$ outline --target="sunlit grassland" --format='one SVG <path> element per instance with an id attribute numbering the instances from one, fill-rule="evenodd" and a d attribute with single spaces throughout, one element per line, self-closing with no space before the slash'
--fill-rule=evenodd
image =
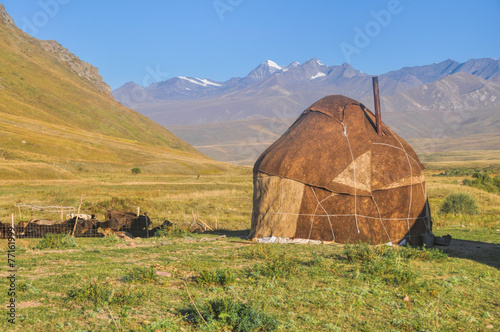
<path id="1" fill-rule="evenodd" d="M 176 222 L 186 222 L 191 220 L 193 214 L 207 222 L 213 223 L 217 217 L 220 227 L 235 229 L 249 229 L 252 205 L 252 176 L 250 168 L 222 168 L 218 174 L 202 174 L 194 172 L 190 175 L 163 175 L 145 168 L 141 174 L 135 175 L 129 170 L 113 173 L 84 172 L 77 174 L 67 172 L 68 177 L 57 180 L 5 180 L 0 183 L 0 220 L 8 222 L 12 213 L 16 213 L 16 220 L 19 220 L 18 209 L 14 208 L 15 204 L 23 203 L 44 206 L 78 206 L 82 194 L 83 196 L 82 212 L 96 214 L 99 219 L 103 219 L 105 211 L 109 209 L 136 211 L 138 207 L 156 221 L 167 219 Z M 499 228 L 500 204 L 500 196 L 460 184 L 464 177 L 437 177 L 432 175 L 442 171 L 431 166 L 426 173 L 427 190 L 435 227 L 468 225 L 484 227 L 490 229 Z M 438 214 L 440 205 L 446 196 L 458 192 L 470 193 L 478 202 L 480 210 L 479 215 L 467 216 L 442 215 Z M 57 215 L 48 215 L 41 212 L 35 212 L 35 217 L 57 218 Z M 34 176 L 36 168 L 30 166 L 26 172 L 26 176 Z M 41 169 L 49 166 L 39 163 Z"/>
<path id="2" fill-rule="evenodd" d="M 18 317 L 14 331 L 38 330 L 107 331 L 180 331 L 218 330 L 214 324 L 196 323 L 197 314 L 193 302 L 201 311 L 211 300 L 230 299 L 236 303 L 251 304 L 277 321 L 279 331 L 411 331 L 415 330 L 444 331 L 498 330 L 500 275 L 499 269 L 476 258 L 447 257 L 435 252 L 416 250 L 410 258 L 396 254 L 402 250 L 397 248 L 371 247 L 369 254 L 364 247 L 353 247 L 362 255 L 351 261 L 343 245 L 262 245 L 244 241 L 235 235 L 248 235 L 252 205 L 252 174 L 250 168 L 235 168 L 217 174 L 166 175 L 144 172 L 135 176 L 131 172 L 111 173 L 87 172 L 72 173 L 69 179 L 10 180 L 0 183 L 0 221 L 9 221 L 12 213 L 19 217 L 15 203 L 31 203 L 39 205 L 78 205 L 83 193 L 82 211 L 103 219 L 106 209 L 134 211 L 139 207 L 156 222 L 166 219 L 179 223 L 191 221 L 193 214 L 213 226 L 217 217 L 219 231 L 205 234 L 145 239 L 135 239 L 131 242 L 113 238 L 76 239 L 77 248 L 36 250 L 39 239 L 17 239 L 16 261 L 19 265 L 17 284 Z M 452 234 L 454 239 L 477 241 L 477 247 L 487 243 L 500 244 L 500 196 L 460 185 L 462 177 L 433 177 L 442 170 L 431 165 L 426 173 L 427 188 L 436 235 Z M 438 215 L 439 206 L 447 195 L 455 192 L 467 192 L 477 200 L 481 212 L 474 216 Z M 35 212 L 35 217 L 58 218 L 58 214 Z M 483 250 L 493 257 L 500 250 L 493 245 Z M 4 318 L 0 323 L 0 329 L 7 330 L 12 328 Z M 0 289 L 7 289 L 7 278 L 0 278 Z M 0 299 L 6 304 L 7 291 L 0 291 Z M 227 324 L 219 323 L 219 330 L 228 329 Z M 228 237 L 216 239 L 222 233 Z"/>
<path id="3" fill-rule="evenodd" d="M 72 180 L 59 180 L 5 181 L 0 186 L 0 220 L 9 222 L 11 214 L 15 213 L 16 222 L 19 218 L 19 210 L 13 205 L 22 203 L 43 206 L 69 206 L 78 207 L 81 195 L 83 194 L 82 213 L 95 213 L 98 219 L 103 220 L 107 209 L 131 211 L 135 212 L 139 207 L 141 212 L 146 212 L 155 223 L 167 219 L 178 223 L 191 221 L 193 213 L 199 218 L 214 225 L 217 218 L 218 227 L 230 229 L 245 229 L 249 221 L 252 201 L 251 170 L 242 169 L 228 174 L 214 175 L 167 176 L 155 175 L 112 174 L 87 177 L 83 176 Z M 50 214 L 34 210 L 34 217 L 42 218 L 59 219 L 59 214 Z M 29 219 L 31 210 L 22 209 L 21 213 L 24 220 Z"/>
<path id="4" fill-rule="evenodd" d="M 183 328 L 187 331 L 217 330 L 212 324 L 210 329 L 202 323 L 193 325 L 193 302 L 201 309 L 207 302 L 222 299 L 253 305 L 279 322 L 278 331 L 324 330 L 331 331 L 388 330 L 395 331 L 421 330 L 436 331 L 466 331 L 498 328 L 498 313 L 499 271 L 491 266 L 464 259 L 447 257 L 437 253 L 416 249 L 410 259 L 397 253 L 402 249 L 392 248 L 371 249 L 372 254 L 366 255 L 363 247 L 353 247 L 362 255 L 351 261 L 342 245 L 278 245 L 246 244 L 235 238 L 215 239 L 215 235 L 205 234 L 179 238 L 156 238 L 135 240 L 133 245 L 122 240 L 76 238 L 78 248 L 59 250 L 31 250 L 38 240 L 18 240 L 17 261 L 19 265 L 17 284 L 18 317 L 14 331 L 38 330 L 43 331 L 73 330 L 112 331 L 118 330 L 151 331 L 162 325 L 166 331 L 175 331 Z M 199 282 L 205 273 L 217 269 L 233 277 L 218 283 Z M 0 322 L 0 328 L 10 328 L 5 319 Z M 7 288 L 5 278 L 1 278 L 0 287 Z"/>

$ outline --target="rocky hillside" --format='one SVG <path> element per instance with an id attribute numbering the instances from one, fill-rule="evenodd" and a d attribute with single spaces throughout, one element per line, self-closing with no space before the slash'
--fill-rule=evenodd
<path id="1" fill-rule="evenodd" d="M 94 85 L 98 90 L 107 94 L 111 96 L 111 90 L 108 84 L 105 83 L 102 78 L 98 73 L 98 69 L 90 64 L 83 61 L 76 56 L 61 45 L 56 41 L 52 40 L 48 40 L 44 41 L 40 40 L 40 45 L 44 50 L 53 54 L 58 61 L 64 63 L 68 66 L 80 77 L 88 81 Z"/>
<path id="2" fill-rule="evenodd" d="M 28 35 L 16 27 L 12 19 L 0 4 L 0 177 L 4 179 L 25 177 L 66 177 L 84 171 L 114 172 L 119 171 L 130 172 L 130 167 L 137 166 L 150 172 L 167 173 L 187 173 L 216 172 L 227 167 L 205 157 L 186 143 L 155 122 L 115 101 L 110 95 L 109 86 L 103 82 L 96 68 L 84 62 L 54 41 L 41 41 Z"/>

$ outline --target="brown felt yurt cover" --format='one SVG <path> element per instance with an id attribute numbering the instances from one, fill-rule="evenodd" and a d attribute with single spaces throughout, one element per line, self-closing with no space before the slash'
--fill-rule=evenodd
<path id="1" fill-rule="evenodd" d="M 430 212 L 427 203 L 423 167 L 413 149 L 387 126 L 382 124 L 383 135 L 377 135 L 375 127 L 375 115 L 362 104 L 345 96 L 335 95 L 323 98 L 304 111 L 291 127 L 259 157 L 254 167 L 254 187 L 251 238 L 277 237 L 282 238 L 333 241 L 341 243 L 359 241 L 375 243 L 398 242 L 405 238 L 413 243 L 417 242 L 420 234 L 431 230 Z"/>

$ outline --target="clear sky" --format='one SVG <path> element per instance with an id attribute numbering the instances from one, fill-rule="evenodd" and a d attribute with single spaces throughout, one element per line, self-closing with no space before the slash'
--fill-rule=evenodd
<path id="1" fill-rule="evenodd" d="M 176 76 L 191 76 L 224 81 L 232 77 L 243 77 L 267 58 L 284 67 L 294 61 L 304 62 L 314 56 L 328 65 L 338 65 L 347 62 L 357 69 L 370 74 L 378 74 L 408 66 L 429 64 L 450 58 L 460 62 L 481 57 L 500 58 L 500 0 L 442 0 L 438 1 L 410 0 L 373 0 L 367 1 L 325 0 L 130 0 L 0 0 L 20 28 L 39 39 L 54 39 L 84 60 L 96 66 L 106 82 L 114 89 L 129 81 L 144 85 Z"/>

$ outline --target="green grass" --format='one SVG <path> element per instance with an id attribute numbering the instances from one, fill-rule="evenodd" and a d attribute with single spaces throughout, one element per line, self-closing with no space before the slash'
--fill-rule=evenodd
<path id="1" fill-rule="evenodd" d="M 86 283 L 82 286 L 68 292 L 66 300 L 71 303 L 91 303 L 96 306 L 117 305 L 127 305 L 139 303 L 143 295 L 139 292 L 134 292 L 131 288 L 123 286 L 119 288 L 113 286 L 100 280 L 93 280 L 92 282 Z"/>
<path id="2" fill-rule="evenodd" d="M 42 205 L 79 205 L 80 194 L 84 194 L 82 213 L 96 213 L 101 220 L 106 208 L 147 211 L 157 226 L 166 219 L 181 225 L 192 220 L 193 215 L 214 227 L 217 217 L 218 232 L 133 240 L 134 245 L 117 238 L 75 238 L 76 248 L 35 250 L 41 239 L 17 239 L 18 291 L 19 314 L 15 331 L 93 330 L 102 331 L 128 330 L 153 331 L 157 329 L 189 331 L 235 329 L 240 310 L 248 310 L 249 317 L 273 320 L 278 331 L 302 331 L 307 330 L 344 331 L 383 330 L 401 331 L 416 330 L 441 331 L 495 330 L 499 328 L 498 298 L 491 295 L 500 293 L 500 275 L 498 261 L 500 195 L 461 185 L 462 177 L 427 177 L 427 186 L 436 235 L 452 234 L 453 239 L 476 250 L 468 252 L 456 252 L 380 246 L 369 246 L 364 244 L 298 245 L 258 244 L 230 236 L 235 233 L 248 234 L 252 204 L 252 177 L 249 168 L 222 175 L 190 176 L 134 174 L 82 174 L 78 180 L 42 181 L 18 180 L 0 184 L 0 220 L 8 221 L 13 212 L 19 218 L 15 203 L 26 202 Z M 480 213 L 471 216 L 438 214 L 437 210 L 449 193 L 464 191 L 476 198 Z M 58 213 L 35 212 L 35 217 L 58 218 Z M 3 319 L 0 330 L 8 330 L 12 327 Z M 6 289 L 8 281 L 1 278 L 0 288 Z M 232 300 L 226 307 L 217 301 Z M 196 306 L 207 323 L 200 320 Z M 220 234 L 227 234 L 226 238 L 215 240 Z M 431 170 L 428 175 L 444 170 Z M 29 211 L 23 211 L 24 217 L 29 216 Z M 214 311 L 213 320 L 207 313 Z"/>
<path id="3" fill-rule="evenodd" d="M 77 247 L 75 240 L 75 238 L 70 235 L 66 234 L 56 234 L 48 233 L 39 241 L 35 247 L 37 249 L 43 250 L 44 249 L 62 249 L 73 248 Z"/>
<path id="4" fill-rule="evenodd" d="M 158 237 L 175 237 L 182 238 L 188 236 L 189 236 L 190 232 L 185 228 L 172 226 L 171 227 L 165 228 L 160 230 L 156 232 L 155 236 Z"/>
<path id="5" fill-rule="evenodd" d="M 219 228 L 235 230 L 247 227 L 249 213 L 252 207 L 250 198 L 252 192 L 250 171 L 245 170 L 240 173 L 234 172 L 223 175 L 201 176 L 198 180 L 196 176 L 156 176 L 141 174 L 141 179 L 130 173 L 125 174 L 81 176 L 79 180 L 43 181 L 25 181 L 21 180 L 0 184 L 0 221 L 4 222 L 11 219 L 11 214 L 15 213 L 16 223 L 20 219 L 18 209 L 13 206 L 17 203 L 28 203 L 43 206 L 71 206 L 78 208 L 80 197 L 83 193 L 82 213 L 93 213 L 103 222 L 106 209 L 136 212 L 139 206 L 141 212 L 147 212 L 151 219 L 155 222 L 155 226 L 167 219 L 182 227 L 182 223 L 191 222 L 193 213 L 199 218 L 215 227 L 216 217 Z M 34 211 L 34 218 L 60 219 L 60 213 L 51 213 L 40 211 Z M 31 216 L 30 209 L 21 209 L 22 220 L 28 220 Z M 183 231 L 173 227 L 171 235 L 183 236 Z"/>
<path id="6" fill-rule="evenodd" d="M 200 240 L 217 236 L 202 234 L 189 239 L 174 238 L 161 245 L 158 238 L 135 240 L 135 248 L 121 242 L 95 251 L 96 239 L 77 238 L 78 249 L 54 251 L 39 251 L 34 257 L 35 240 L 21 240 L 27 251 L 18 255 L 19 273 L 17 299 L 20 305 L 17 330 L 116 330 L 115 324 L 121 330 L 151 330 L 162 327 L 185 331 L 236 329 L 243 321 L 254 324 L 267 324 L 280 331 L 326 330 L 337 331 L 382 330 L 404 331 L 409 330 L 483 330 L 489 325 L 498 327 L 498 299 L 490 295 L 500 292 L 500 273 L 496 268 L 471 260 L 452 257 L 438 250 L 427 250 L 358 244 L 346 245 L 272 245 L 235 242 L 233 238 L 209 242 Z M 199 282 L 200 271 L 217 271 L 201 278 L 209 282 Z M 160 275 L 152 277 L 154 271 L 169 271 L 171 276 Z M 4 329 L 9 326 L 2 320 L 0 328 Z M 231 274 L 231 282 L 221 281 Z M 6 287 L 6 281 L 1 280 L 0 287 Z M 288 272 L 281 274 L 277 266 Z"/>
<path id="7" fill-rule="evenodd" d="M 197 307 L 193 304 L 184 312 L 188 317 L 187 319 L 192 322 L 198 330 L 215 331 L 239 331 L 243 332 L 262 331 L 273 331 L 277 330 L 279 324 L 277 320 L 265 313 L 260 311 L 255 304 L 249 304 L 235 301 L 230 298 L 223 298 L 199 303 Z"/>
<path id="8" fill-rule="evenodd" d="M 122 281 L 132 283 L 149 283 L 153 282 L 153 283 L 158 281 L 158 276 L 155 271 L 154 267 L 150 266 L 148 267 L 134 267 L 129 271 L 122 277 Z"/>

